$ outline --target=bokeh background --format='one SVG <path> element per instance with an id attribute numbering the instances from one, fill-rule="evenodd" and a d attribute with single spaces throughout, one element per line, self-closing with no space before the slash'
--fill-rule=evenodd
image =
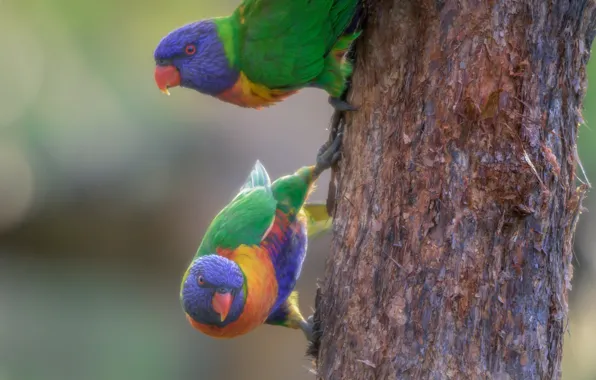
<path id="1" fill-rule="evenodd" d="M 214 340 L 196 332 L 186 323 L 178 299 L 180 277 L 213 215 L 234 195 L 258 157 L 274 178 L 313 161 L 320 144 L 326 140 L 331 109 L 322 91 L 307 90 L 273 108 L 258 112 L 232 107 L 193 92 L 174 89 L 170 98 L 163 95 L 154 86 L 152 52 L 159 39 L 173 27 L 200 18 L 229 13 L 238 1 L 157 0 L 0 0 L 0 233 L 0 380 L 51 380 L 276 379 L 299 380 L 312 378 L 310 361 L 304 357 L 306 343 L 300 332 L 267 326 L 232 341 Z M 596 379 L 596 281 L 596 221 L 593 214 L 585 213 L 577 230 L 574 287 L 572 294 L 570 331 L 565 340 L 564 378 L 568 380 Z M 329 236 L 313 241 L 299 286 L 303 312 L 310 314 L 317 277 L 322 277 Z M 585 99 L 585 121 L 579 136 L 580 153 L 589 177 L 596 180 L 596 131 L 589 126 L 596 123 L 596 86 Z M 329 176 L 326 172 L 312 200 L 324 200 Z M 589 68 L 591 80 L 596 84 L 596 64 L 593 60 Z M 596 199 L 591 193 L 584 206 L 594 210 Z"/>

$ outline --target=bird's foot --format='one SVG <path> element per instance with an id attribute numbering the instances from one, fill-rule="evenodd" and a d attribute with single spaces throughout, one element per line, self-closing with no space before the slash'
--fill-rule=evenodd
<path id="1" fill-rule="evenodd" d="M 336 110 L 339 111 L 354 111 L 358 110 L 358 107 L 352 105 L 346 101 L 343 100 L 337 97 L 331 97 L 331 95 L 328 99 L 329 104 Z"/>
<path id="2" fill-rule="evenodd" d="M 300 327 L 304 334 L 308 342 L 313 342 L 313 326 L 314 328 L 313 316 L 311 315 L 307 320 L 303 321 L 300 323 Z"/>
<path id="3" fill-rule="evenodd" d="M 317 360 L 321 343 L 323 332 L 323 324 L 321 318 L 322 318 L 320 310 L 314 310 L 314 314 L 307 318 L 305 322 L 309 327 L 309 332 L 310 338 L 306 354 L 312 358 L 312 359 Z M 314 305 L 321 305 L 322 303 L 321 299 L 322 297 L 321 289 L 317 286 Z"/>
<path id="4" fill-rule="evenodd" d="M 317 155 L 316 164 L 314 171 L 316 177 L 339 161 L 341 157 L 341 148 L 343 136 L 343 126 L 340 126 L 335 137 L 332 141 L 328 141 L 321 146 Z"/>

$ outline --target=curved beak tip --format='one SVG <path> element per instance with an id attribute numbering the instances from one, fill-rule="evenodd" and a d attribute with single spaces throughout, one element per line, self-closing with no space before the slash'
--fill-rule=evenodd
<path id="1" fill-rule="evenodd" d="M 161 92 L 169 96 L 170 95 L 169 88 L 179 86 L 181 80 L 179 72 L 176 67 L 171 65 L 167 66 L 161 66 L 157 65 L 155 69 L 154 76 L 155 81 L 157 85 Z"/>
<path id="2" fill-rule="evenodd" d="M 221 323 L 225 320 L 228 314 L 232 304 L 233 299 L 231 293 L 215 293 L 212 300 L 212 305 L 214 309 L 220 315 Z"/>

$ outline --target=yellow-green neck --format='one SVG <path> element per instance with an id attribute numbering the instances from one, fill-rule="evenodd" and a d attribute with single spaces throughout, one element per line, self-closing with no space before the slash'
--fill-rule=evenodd
<path id="1" fill-rule="evenodd" d="M 238 69 L 238 60 L 239 32 L 238 28 L 240 15 L 239 7 L 232 15 L 223 17 L 214 18 L 213 21 L 216 26 L 218 35 L 224 47 L 225 53 L 229 63 L 233 68 Z"/>

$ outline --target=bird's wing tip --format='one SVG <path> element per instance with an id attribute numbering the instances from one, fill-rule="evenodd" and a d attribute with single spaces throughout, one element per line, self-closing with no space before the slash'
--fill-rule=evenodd
<path id="1" fill-rule="evenodd" d="M 257 159 L 246 181 L 241 190 L 247 189 L 249 188 L 264 187 L 268 189 L 271 187 L 271 181 L 269 176 L 264 166 L 261 161 Z"/>
<path id="2" fill-rule="evenodd" d="M 259 159 L 257 159 L 253 167 L 253 170 L 260 170 L 265 171 L 264 165 L 262 163 Z"/>

